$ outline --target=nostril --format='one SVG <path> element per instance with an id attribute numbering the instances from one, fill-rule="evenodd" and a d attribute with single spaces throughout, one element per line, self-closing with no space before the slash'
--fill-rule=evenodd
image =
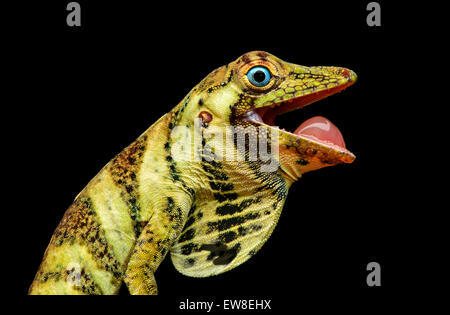
<path id="1" fill-rule="evenodd" d="M 350 75 L 351 73 L 352 72 L 347 69 L 343 69 L 342 73 L 341 73 L 344 77 L 348 78 Z"/>
<path id="2" fill-rule="evenodd" d="M 342 69 L 341 74 L 343 77 L 349 81 L 354 82 L 356 81 L 357 77 L 356 73 L 351 70 L 347 69 Z"/>

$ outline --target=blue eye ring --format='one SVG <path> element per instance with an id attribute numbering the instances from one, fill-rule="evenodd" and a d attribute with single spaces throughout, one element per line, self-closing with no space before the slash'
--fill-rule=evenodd
<path id="1" fill-rule="evenodd" d="M 255 66 L 248 71 L 247 76 L 248 79 L 251 84 L 257 87 L 263 87 L 267 85 L 270 81 L 272 77 L 270 72 L 266 67 L 260 66 Z"/>

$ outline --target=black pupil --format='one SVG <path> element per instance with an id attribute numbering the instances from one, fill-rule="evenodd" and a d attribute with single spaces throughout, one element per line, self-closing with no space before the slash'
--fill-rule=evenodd
<path id="1" fill-rule="evenodd" d="M 254 80 L 259 83 L 264 81 L 266 76 L 264 72 L 261 70 L 257 70 L 259 71 L 256 71 L 253 75 Z"/>

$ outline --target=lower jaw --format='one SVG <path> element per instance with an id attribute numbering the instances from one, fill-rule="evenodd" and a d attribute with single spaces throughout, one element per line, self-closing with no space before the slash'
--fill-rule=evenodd
<path id="1" fill-rule="evenodd" d="M 283 151 L 290 148 L 294 149 L 298 158 L 297 164 L 305 163 L 314 157 L 316 157 L 324 164 L 329 164 L 333 165 L 343 163 L 351 163 L 356 158 L 350 151 L 346 149 L 342 136 L 337 128 L 331 131 L 331 134 L 321 134 L 322 140 L 317 135 L 317 133 L 306 130 L 303 124 L 293 132 L 289 132 L 283 129 L 260 122 L 255 121 L 253 124 L 259 126 L 266 126 L 273 132 L 278 135 L 278 142 L 280 154 Z M 314 117 L 308 120 L 316 118 Z"/>
<path id="2" fill-rule="evenodd" d="M 303 137 L 287 132 L 278 132 L 279 163 L 283 176 L 291 182 L 293 182 L 300 178 L 302 174 L 323 168 L 340 164 L 352 163 L 355 159 L 355 155 L 346 149 L 332 145 L 325 145 L 322 143 Z"/>
<path id="3" fill-rule="evenodd" d="M 331 149 L 320 147 L 316 144 L 307 142 L 306 140 L 298 139 L 293 140 L 286 136 L 280 135 L 279 152 L 279 164 L 283 176 L 291 182 L 298 180 L 303 174 L 316 170 L 327 167 L 345 163 L 352 163 L 356 157 L 350 153 L 345 153 Z"/>

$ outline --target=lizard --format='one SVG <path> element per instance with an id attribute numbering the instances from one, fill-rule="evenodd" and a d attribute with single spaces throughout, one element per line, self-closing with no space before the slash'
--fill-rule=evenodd
<path id="1" fill-rule="evenodd" d="M 305 173 L 325 167 L 354 161 L 355 155 L 346 149 L 341 133 L 330 121 L 323 117 L 313 117 L 302 124 L 292 133 L 274 125 L 277 116 L 300 108 L 343 90 L 355 82 L 358 76 L 346 67 L 318 66 L 309 67 L 288 63 L 265 51 L 254 51 L 242 55 L 234 61 L 213 71 L 191 90 L 181 102 L 152 125 L 130 145 L 117 155 L 92 179 L 71 204 L 54 232 L 28 294 L 117 294 L 122 284 L 126 284 L 130 294 L 158 295 L 155 272 L 169 251 L 174 267 L 185 276 L 206 277 L 220 274 L 236 267 L 255 255 L 269 237 L 276 226 L 290 187 Z M 253 136 L 260 140 L 258 150 L 267 149 L 270 161 L 259 156 L 250 160 L 251 151 L 250 140 Z M 217 135 L 219 131 L 231 127 L 245 132 L 243 143 L 238 143 L 236 134 Z M 232 159 L 224 159 L 223 151 L 231 152 Z M 200 136 L 195 138 L 196 131 L 200 131 Z M 189 154 L 179 158 L 186 150 Z"/>

